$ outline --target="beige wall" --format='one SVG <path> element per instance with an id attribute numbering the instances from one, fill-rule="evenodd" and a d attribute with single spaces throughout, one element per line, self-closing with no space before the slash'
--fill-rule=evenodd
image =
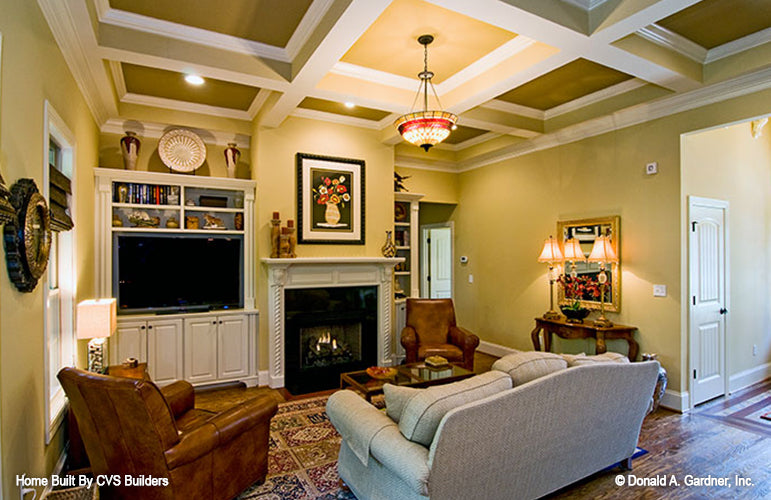
<path id="1" fill-rule="evenodd" d="M 683 166 L 682 189 L 684 194 L 724 200 L 729 202 L 727 225 L 730 287 L 726 334 L 728 347 L 727 358 L 728 373 L 734 375 L 771 361 L 771 311 L 768 306 L 771 301 L 771 254 L 767 251 L 771 244 L 771 197 L 768 190 L 771 185 L 771 131 L 767 127 L 761 137 L 752 139 L 749 121 L 744 123 L 685 136 L 683 142 Z M 757 356 L 752 354 L 752 345 L 757 345 Z"/>
<path id="2" fill-rule="evenodd" d="M 45 144 L 43 140 L 44 120 L 44 103 L 47 99 L 74 135 L 76 140 L 75 175 L 78 196 L 75 215 L 76 264 L 78 272 L 77 293 L 80 298 L 88 296 L 93 292 L 93 181 L 91 170 L 97 163 L 98 130 L 36 3 L 0 0 L 0 32 L 2 36 L 2 100 L 0 104 L 0 170 L 9 186 L 21 178 L 33 178 L 42 189 Z M 22 294 L 10 283 L 3 253 L 0 274 L 0 414 L 3 498 L 19 498 L 14 476 L 25 473 L 29 476 L 49 475 L 62 450 L 63 443 L 62 432 L 56 434 L 51 444 L 45 447 L 44 431 L 44 374 L 43 283 L 31 293 Z"/>
<path id="3" fill-rule="evenodd" d="M 410 177 L 403 182 L 409 193 L 419 193 L 425 196 L 420 200 L 422 204 L 426 202 L 452 204 L 457 203 L 459 192 L 459 174 L 450 172 L 403 167 L 397 165 L 394 170 L 403 176 Z"/>
<path id="4" fill-rule="evenodd" d="M 620 314 L 607 314 L 613 321 L 637 326 L 641 352 L 656 352 L 670 374 L 670 390 L 687 391 L 682 374 L 687 365 L 685 336 L 681 334 L 683 319 L 681 273 L 682 232 L 680 176 L 680 134 L 755 116 L 769 109 L 771 91 L 765 91 L 505 161 L 460 174 L 460 202 L 453 217 L 456 222 L 456 255 L 469 255 L 469 264 L 456 264 L 456 304 L 460 323 L 478 333 L 483 340 L 520 349 L 531 348 L 530 335 L 534 317 L 548 309 L 548 284 L 545 265 L 536 262 L 544 239 L 555 233 L 556 220 L 613 215 L 621 216 L 622 300 Z M 652 284 L 668 285 L 668 296 L 660 299 L 652 296 Z M 651 176 L 644 175 L 644 165 L 651 161 L 658 161 L 660 173 Z M 611 349 L 625 350 L 624 343 L 616 343 Z M 577 347 L 581 350 L 593 347 L 586 343 Z M 468 274 L 474 274 L 474 283 L 468 283 Z M 748 362 L 758 366 L 765 361 Z"/>
<path id="5" fill-rule="evenodd" d="M 257 208 L 256 225 L 257 259 L 270 256 L 270 220 L 274 211 L 279 212 L 284 226 L 288 218 L 297 221 L 297 173 L 295 156 L 297 152 L 365 160 L 365 245 L 333 245 L 305 244 L 297 246 L 297 257 L 344 256 L 381 256 L 381 248 L 385 241 L 385 231 L 393 228 L 393 147 L 381 143 L 379 132 L 348 126 L 290 117 L 279 128 L 254 130 L 252 137 L 252 164 L 255 168 L 253 178 L 257 180 Z M 262 313 L 260 320 L 260 332 L 267 332 L 267 273 L 265 268 L 258 262 L 258 307 Z M 264 370 L 268 367 L 268 334 L 260 334 L 260 368 Z"/>

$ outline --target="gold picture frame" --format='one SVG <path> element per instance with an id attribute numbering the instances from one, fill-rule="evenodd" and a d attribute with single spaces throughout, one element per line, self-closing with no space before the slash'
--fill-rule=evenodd
<path id="1" fill-rule="evenodd" d="M 618 263 L 609 264 L 606 269 L 608 280 L 605 293 L 605 311 L 614 312 L 620 312 L 621 281 L 620 226 L 620 216 L 608 216 L 593 218 L 561 221 L 557 221 L 557 234 L 564 255 L 564 242 L 573 237 L 577 239 L 586 257 L 588 257 L 597 236 L 604 235 L 610 236 L 612 245 L 618 259 Z M 597 276 L 600 271 L 599 263 L 584 262 L 575 262 L 578 276 Z M 581 305 L 589 309 L 600 310 L 600 300 L 580 299 Z M 561 306 L 571 303 L 565 296 L 564 289 L 560 286 L 558 290 L 558 302 Z M 564 274 L 571 274 L 571 262 L 565 262 Z"/>

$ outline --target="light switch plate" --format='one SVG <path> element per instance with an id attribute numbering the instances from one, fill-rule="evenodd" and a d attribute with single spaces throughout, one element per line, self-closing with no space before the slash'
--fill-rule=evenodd
<path id="1" fill-rule="evenodd" d="M 651 175 L 656 174 L 658 171 L 658 166 L 657 162 L 651 162 L 647 164 L 646 165 L 646 174 Z"/>
<path id="2" fill-rule="evenodd" d="M 662 284 L 654 284 L 653 287 L 653 296 L 656 297 L 666 297 L 667 295 L 667 286 Z"/>
<path id="3" fill-rule="evenodd" d="M 468 281 L 469 283 L 473 283 L 474 282 L 474 278 L 473 274 L 469 274 L 468 277 Z"/>

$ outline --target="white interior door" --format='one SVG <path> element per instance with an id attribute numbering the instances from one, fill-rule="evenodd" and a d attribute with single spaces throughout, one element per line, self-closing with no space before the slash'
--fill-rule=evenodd
<path id="1" fill-rule="evenodd" d="M 421 226 L 421 296 L 429 298 L 451 298 L 453 289 L 453 227 L 451 222 L 441 224 Z"/>
<path id="2" fill-rule="evenodd" d="M 689 257 L 690 287 L 690 358 L 692 406 L 725 394 L 726 390 L 725 342 L 727 305 L 726 288 L 727 273 L 726 264 L 726 214 L 728 206 L 726 201 L 689 197 L 689 214 L 690 234 Z"/>

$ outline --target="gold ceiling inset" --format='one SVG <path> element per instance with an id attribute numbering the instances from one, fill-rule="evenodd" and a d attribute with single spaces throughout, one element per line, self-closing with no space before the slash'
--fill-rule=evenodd
<path id="1" fill-rule="evenodd" d="M 202 86 L 192 86 L 184 81 L 184 74 L 176 72 L 125 63 L 121 64 L 127 92 L 134 94 L 177 100 L 199 104 L 246 111 L 249 107 L 260 89 L 240 84 L 207 78 Z"/>
<path id="2" fill-rule="evenodd" d="M 285 47 L 313 0 L 217 0 L 216 2 L 196 1 L 183 2 L 158 0 L 108 0 L 113 8 L 153 18 L 198 28 L 279 47 Z"/>
<path id="3" fill-rule="evenodd" d="M 302 100 L 298 106 L 300 108 L 308 109 L 354 117 L 375 121 L 379 121 L 391 114 L 390 112 L 360 106 L 356 106 L 349 108 L 342 103 L 315 98 L 307 97 Z"/>
<path id="4" fill-rule="evenodd" d="M 444 142 L 448 144 L 459 144 L 468 140 L 479 136 L 487 133 L 487 131 L 470 127 L 464 126 L 459 125 L 449 136 Z"/>
<path id="5" fill-rule="evenodd" d="M 713 48 L 762 30 L 771 27 L 771 2 L 767 0 L 704 0 L 657 22 L 661 26 L 682 36 L 708 49 Z"/>
<path id="6" fill-rule="evenodd" d="M 557 69 L 501 95 L 497 99 L 541 110 L 547 110 L 622 82 L 632 78 L 632 76 L 585 59 L 577 59 Z"/>
<path id="7" fill-rule="evenodd" d="M 364 33 L 342 58 L 342 62 L 348 63 L 401 76 L 415 79 L 417 89 L 417 74 L 423 62 L 423 47 L 416 42 L 419 35 L 430 34 L 436 38 L 430 47 L 429 66 L 435 74 L 434 83 L 438 84 L 517 36 L 513 33 L 421 0 L 395 0 Z"/>

